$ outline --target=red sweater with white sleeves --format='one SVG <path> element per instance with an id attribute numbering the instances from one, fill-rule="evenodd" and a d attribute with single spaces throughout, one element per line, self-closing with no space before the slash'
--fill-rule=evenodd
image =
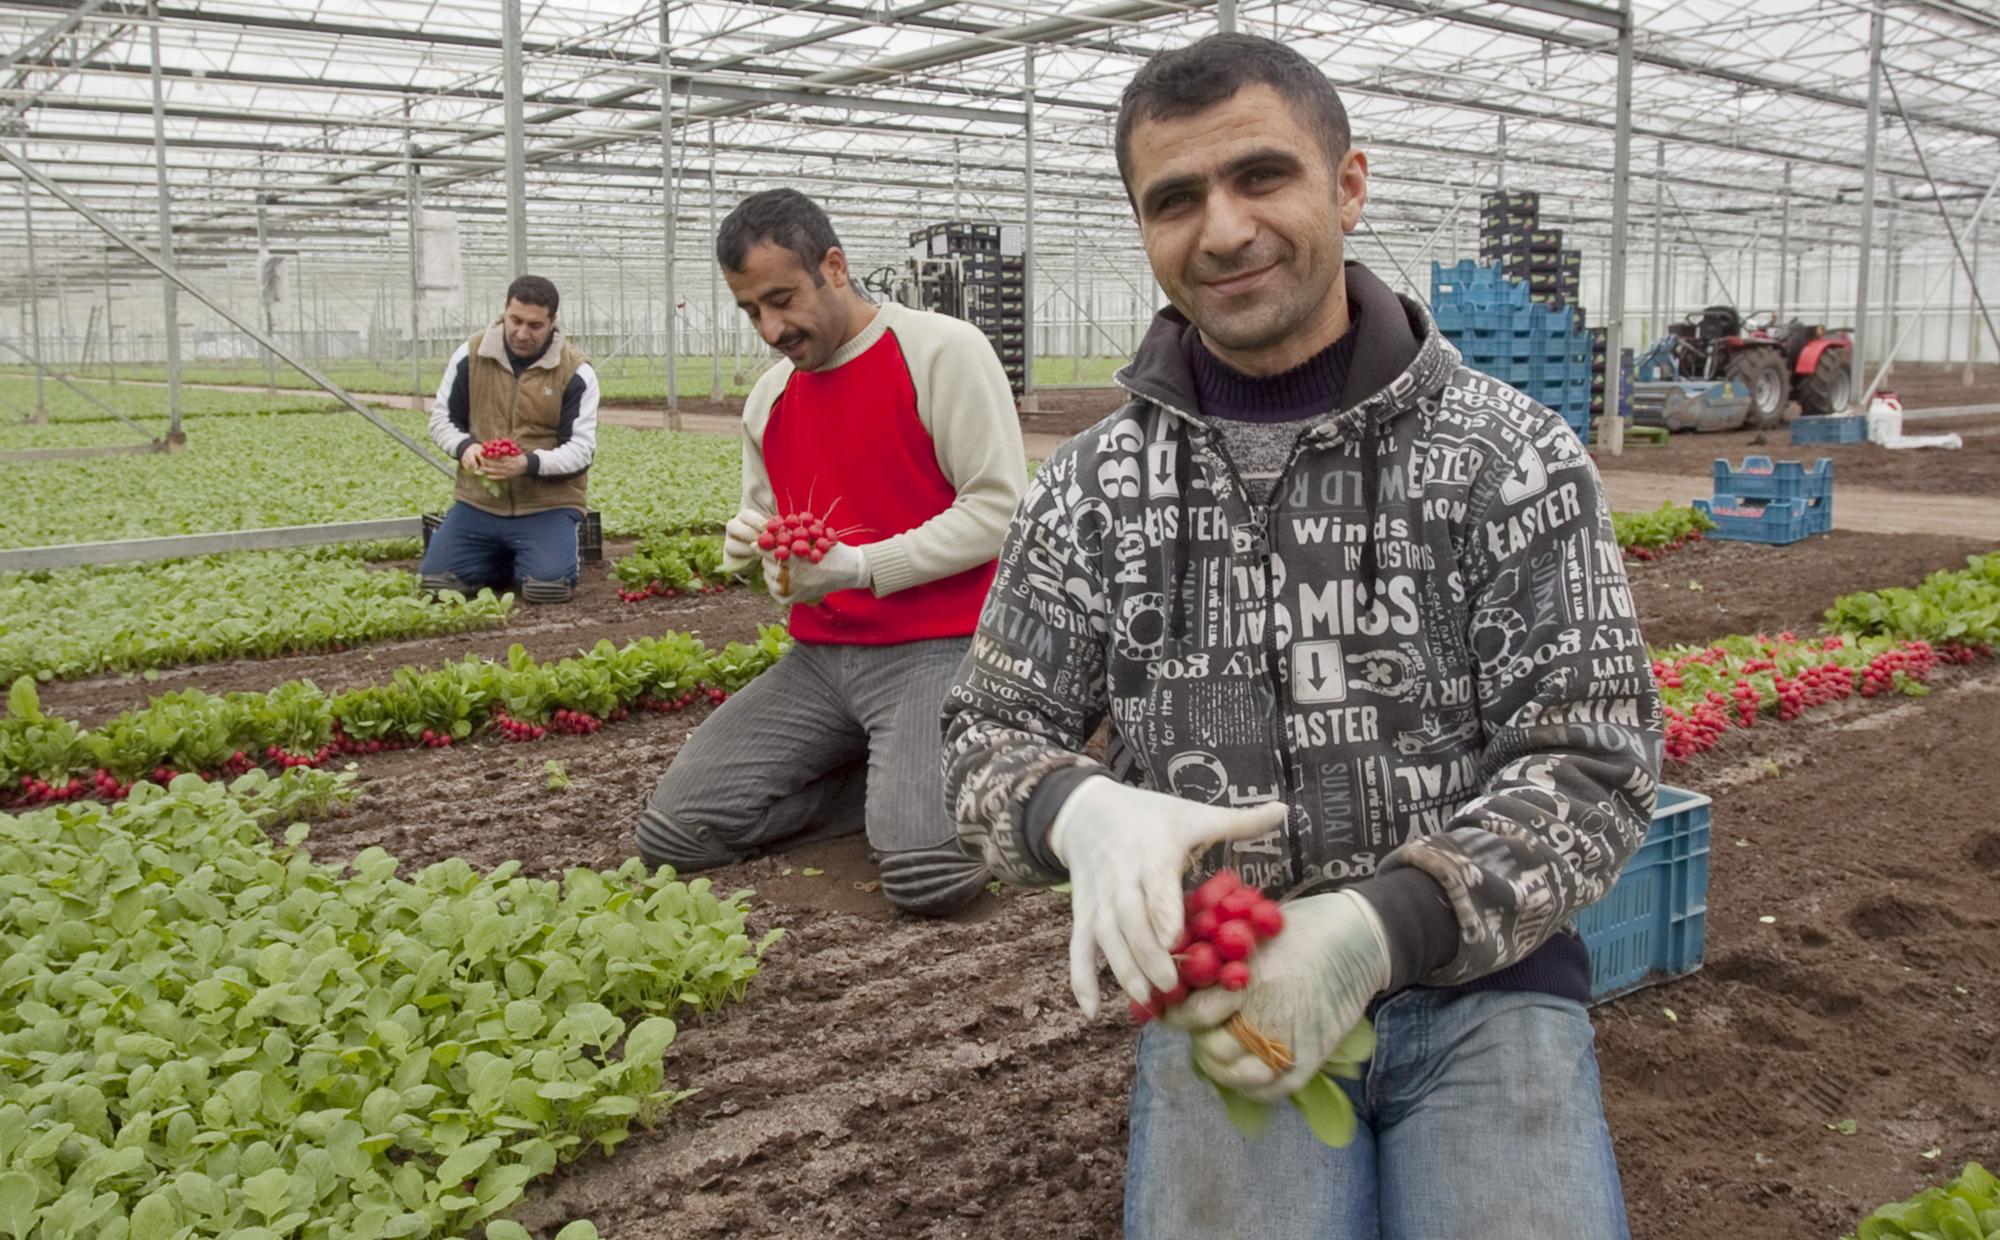
<path id="1" fill-rule="evenodd" d="M 977 327 L 947 316 L 887 304 L 877 307 L 870 323 L 820 370 L 807 372 L 781 361 L 760 379 L 745 406 L 743 506 L 768 514 L 811 511 L 867 556 L 873 588 L 839 591 L 814 606 L 791 609 L 792 636 L 808 642 L 880 645 L 970 635 L 976 628 L 1002 539 L 1026 483 L 1025 454 L 1011 391 L 992 347 Z"/>

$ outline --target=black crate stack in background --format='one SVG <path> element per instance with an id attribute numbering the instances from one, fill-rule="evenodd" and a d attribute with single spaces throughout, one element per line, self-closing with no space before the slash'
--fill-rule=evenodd
<path id="1" fill-rule="evenodd" d="M 1498 265 L 1504 275 L 1527 284 L 1531 301 L 1555 310 L 1570 309 L 1574 329 L 1586 330 L 1586 314 L 1579 302 L 1582 254 L 1578 249 L 1564 248 L 1562 231 L 1542 226 L 1539 215 L 1539 194 L 1535 191 L 1513 191 L 1483 196 L 1480 225 L 1480 261 Z M 1588 329 L 1592 347 L 1591 418 L 1604 413 L 1605 374 L 1605 335 L 1602 327 Z"/>
<path id="2" fill-rule="evenodd" d="M 979 327 L 993 345 L 1017 399 L 1025 390 L 1025 285 L 1020 228 L 1013 226 L 951 221 L 915 230 L 910 235 L 912 255 L 923 297 L 924 308 L 959 317 Z"/>

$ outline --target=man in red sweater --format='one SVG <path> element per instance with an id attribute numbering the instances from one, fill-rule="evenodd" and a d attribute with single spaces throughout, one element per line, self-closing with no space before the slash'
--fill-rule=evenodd
<path id="1" fill-rule="evenodd" d="M 787 357 L 763 376 L 748 399 L 743 418 L 743 499 L 726 537 L 726 554 L 741 565 L 763 556 L 765 578 L 788 614 L 795 645 L 786 657 L 719 708 L 683 746 L 641 813 L 636 838 L 646 862 L 688 872 L 865 829 L 890 903 L 909 912 L 942 917 L 971 900 L 991 878 L 984 865 L 961 852 L 943 800 L 938 724 L 943 699 L 977 626 L 1001 542 L 1027 479 L 1021 435 L 1008 381 L 985 335 L 963 321 L 894 304 L 870 305 L 850 281 L 846 257 L 823 210 L 795 190 L 773 190 L 748 197 L 723 221 L 716 252 L 737 302 L 767 342 Z M 781 565 L 756 542 L 772 515 L 807 512 L 822 521 L 835 541 L 817 561 L 798 556 Z"/>

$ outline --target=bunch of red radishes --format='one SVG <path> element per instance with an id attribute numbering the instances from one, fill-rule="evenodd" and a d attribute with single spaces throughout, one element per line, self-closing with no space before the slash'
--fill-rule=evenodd
<path id="1" fill-rule="evenodd" d="M 1245 886 L 1234 869 L 1222 869 L 1184 898 L 1185 920 L 1183 932 L 1173 949 L 1180 980 L 1167 992 L 1155 990 L 1148 1003 L 1128 1001 L 1134 1019 L 1143 1023 L 1186 999 L 1190 991 L 1216 985 L 1233 992 L 1245 988 L 1250 980 L 1249 959 L 1261 942 L 1279 933 L 1285 924 L 1281 907 L 1256 888 Z"/>
<path id="2" fill-rule="evenodd" d="M 621 588 L 617 592 L 619 599 L 626 602 L 638 602 L 655 597 L 673 598 L 684 592 L 706 594 L 723 592 L 727 587 L 721 583 L 707 583 L 697 577 L 685 587 L 673 587 L 656 580 L 639 590 L 629 591 Z"/>
<path id="3" fill-rule="evenodd" d="M 796 512 L 771 517 L 757 540 L 760 549 L 770 552 L 774 559 L 782 563 L 793 557 L 805 558 L 817 564 L 838 540 L 837 533 L 829 529 L 825 521 L 809 512 Z"/>
<path id="4" fill-rule="evenodd" d="M 591 733 L 601 729 L 605 720 L 585 713 L 562 708 L 559 708 L 553 712 L 550 728 L 555 731 L 579 735 Z"/>
<path id="5" fill-rule="evenodd" d="M 1865 697 L 1893 691 L 1896 686 L 1895 677 L 1899 672 L 1921 683 L 1939 663 L 1935 652 L 1927 642 L 1915 640 L 1903 643 L 1900 648 L 1885 650 L 1874 657 L 1862 673 L 1861 693 Z"/>
<path id="6" fill-rule="evenodd" d="M 62 785 L 54 785 L 33 775 L 23 775 L 20 780 L 21 792 L 18 797 L 21 803 L 30 805 L 79 799 L 86 794 L 87 789 L 82 780 L 73 777 Z"/>
<path id="7" fill-rule="evenodd" d="M 329 744 L 321 747 L 311 755 L 295 755 L 288 753 L 279 745 L 271 744 L 266 747 L 266 757 L 282 768 L 318 767 L 336 752 L 335 745 Z"/>
<path id="8" fill-rule="evenodd" d="M 522 456 L 522 450 L 510 440 L 502 438 L 483 443 L 480 447 L 481 456 L 487 459 L 497 459 Z M 497 497 L 504 495 L 504 486 L 499 480 L 482 476 L 480 480 L 489 493 Z"/>

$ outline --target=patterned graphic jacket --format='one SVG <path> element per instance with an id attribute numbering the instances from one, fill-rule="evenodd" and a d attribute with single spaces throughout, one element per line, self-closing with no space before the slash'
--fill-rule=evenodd
<path id="1" fill-rule="evenodd" d="M 1048 886 L 1066 878 L 1045 837 L 1062 798 L 1093 773 L 1208 804 L 1246 805 L 1283 798 L 1292 813 L 1271 837 L 1213 849 L 1191 871 L 1190 885 L 1226 863 L 1273 896 L 1359 885 L 1388 925 L 1398 982 L 1545 990 L 1588 998 L 1588 963 L 1569 921 L 1608 891 L 1650 826 L 1661 757 L 1661 711 L 1598 476 L 1577 436 L 1550 410 L 1465 366 L 1420 304 L 1400 298 L 1357 263 L 1345 269 L 1359 336 L 1344 409 L 1303 433 L 1267 507 L 1249 503 L 1212 427 L 1198 415 L 1181 343 L 1188 321 L 1164 310 L 1118 382 L 1133 400 L 1058 450 L 1038 472 L 1013 519 L 972 648 L 945 703 L 947 795 L 965 847 L 1009 882 Z M 1107 715 L 1109 742 L 1103 766 L 1080 752 Z"/>

